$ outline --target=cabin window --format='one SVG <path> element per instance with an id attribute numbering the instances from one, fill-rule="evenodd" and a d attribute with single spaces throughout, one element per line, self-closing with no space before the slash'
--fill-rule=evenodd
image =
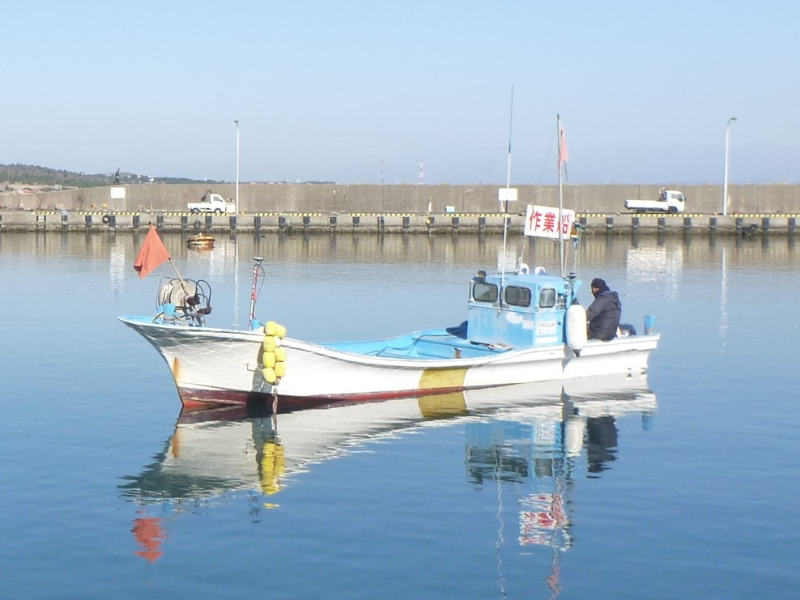
<path id="1" fill-rule="evenodd" d="M 515 286 L 508 286 L 505 290 L 505 300 L 508 305 L 524 307 L 530 306 L 531 302 L 531 291 L 527 288 Z"/>
<path id="2" fill-rule="evenodd" d="M 494 284 L 483 282 L 475 282 L 473 285 L 473 298 L 475 301 L 486 302 L 496 302 L 498 295 L 498 287 Z"/>
<path id="3" fill-rule="evenodd" d="M 539 300 L 539 308 L 551 308 L 555 306 L 556 298 L 556 293 L 555 289 L 551 288 L 545 288 L 540 291 Z"/>

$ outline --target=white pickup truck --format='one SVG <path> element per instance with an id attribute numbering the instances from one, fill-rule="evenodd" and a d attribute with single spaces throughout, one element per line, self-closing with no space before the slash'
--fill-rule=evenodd
<path id="1" fill-rule="evenodd" d="M 645 200 L 631 199 L 625 200 L 625 207 L 638 213 L 647 212 L 681 213 L 685 211 L 685 196 L 679 191 L 661 189 L 659 200 Z"/>
<path id="2" fill-rule="evenodd" d="M 227 200 L 220 195 L 213 193 L 210 190 L 202 196 L 201 202 L 187 204 L 187 208 L 192 214 L 207 213 L 213 213 L 218 214 L 235 212 L 235 204 L 232 200 Z"/>

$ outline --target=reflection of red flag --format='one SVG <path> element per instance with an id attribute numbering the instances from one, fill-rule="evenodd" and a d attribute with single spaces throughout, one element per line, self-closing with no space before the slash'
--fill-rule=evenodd
<path id="1" fill-rule="evenodd" d="M 154 226 L 151 224 L 147 235 L 133 266 L 135 270 L 139 273 L 139 277 L 143 278 L 155 269 L 165 261 L 170 259 L 169 253 L 163 244 Z"/>
<path id="2" fill-rule="evenodd" d="M 143 549 L 133 553 L 136 555 L 145 558 L 148 562 L 153 563 L 164 554 L 160 549 L 161 544 L 167 537 L 162 527 L 162 523 L 163 519 L 150 517 L 135 518 L 132 530 L 137 541 Z"/>
<path id="3" fill-rule="evenodd" d="M 558 168 L 560 169 L 562 164 L 569 162 L 569 157 L 566 142 L 564 129 L 562 126 L 559 133 L 560 137 L 559 145 L 558 164 Z"/>

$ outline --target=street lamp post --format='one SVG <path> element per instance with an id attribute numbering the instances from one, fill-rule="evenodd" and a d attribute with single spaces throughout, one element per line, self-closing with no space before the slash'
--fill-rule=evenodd
<path id="1" fill-rule="evenodd" d="M 234 120 L 236 127 L 236 176 L 235 199 L 235 212 L 238 217 L 239 211 L 239 120 Z"/>
<path id="2" fill-rule="evenodd" d="M 727 191 L 728 181 L 728 167 L 729 145 L 729 134 L 731 123 L 738 119 L 735 117 L 731 117 L 728 121 L 726 126 L 725 149 L 725 162 L 724 171 L 723 194 L 723 216 L 727 216 L 727 207 L 728 195 Z"/>

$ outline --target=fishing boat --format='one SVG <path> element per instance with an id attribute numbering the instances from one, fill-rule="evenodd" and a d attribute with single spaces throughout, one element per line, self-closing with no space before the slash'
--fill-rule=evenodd
<path id="1" fill-rule="evenodd" d="M 559 274 L 549 274 L 544 267 L 529 268 L 522 260 L 506 267 L 506 229 L 503 238 L 503 261 L 494 274 L 480 269 L 468 283 L 466 319 L 449 327 L 420 331 L 380 340 L 313 343 L 286 336 L 286 329 L 274 320 L 256 319 L 257 282 L 264 273 L 261 257 L 255 257 L 248 329 L 209 328 L 205 321 L 211 311 L 210 288 L 206 282 L 166 277 L 158 290 L 156 315 L 119 317 L 122 322 L 145 338 L 163 357 L 170 369 L 183 405 L 244 404 L 257 398 L 280 398 L 280 406 L 284 411 L 333 403 L 356 403 L 448 393 L 496 386 L 582 378 L 614 373 L 637 374 L 646 372 L 650 355 L 661 337 L 652 331 L 650 315 L 640 336 L 633 326 L 621 326 L 618 337 L 606 342 L 587 338 L 587 317 L 577 295 L 582 283 L 574 271 L 567 273 L 565 247 L 569 241 L 576 257 L 581 234 L 574 222 L 574 212 L 563 209 L 561 192 L 558 208 L 528 205 L 526 235 L 552 238 L 559 243 Z M 516 200 L 516 191 L 507 184 L 498 193 L 508 213 L 508 202 Z M 162 246 L 143 249 L 139 256 L 169 256 Z M 565 151 L 561 146 L 563 134 L 559 119 L 559 191 Z M 154 228 L 144 244 L 162 244 Z"/>
<path id="2" fill-rule="evenodd" d="M 214 247 L 215 239 L 211 234 L 200 233 L 187 237 L 187 245 L 189 248 L 204 249 L 210 249 Z"/>

